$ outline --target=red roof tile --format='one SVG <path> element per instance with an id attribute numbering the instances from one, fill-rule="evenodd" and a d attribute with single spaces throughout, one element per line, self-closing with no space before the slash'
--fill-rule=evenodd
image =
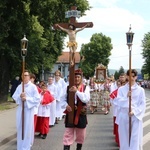
<path id="1" fill-rule="evenodd" d="M 58 57 L 57 63 L 69 63 L 69 52 L 62 52 L 62 55 Z M 80 56 L 79 52 L 76 52 L 75 55 L 75 63 L 79 63 L 80 61 Z"/>

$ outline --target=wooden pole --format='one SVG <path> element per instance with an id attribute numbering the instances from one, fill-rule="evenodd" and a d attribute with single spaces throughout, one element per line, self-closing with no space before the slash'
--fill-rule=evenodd
<path id="1" fill-rule="evenodd" d="M 74 107 L 73 109 L 74 105 L 74 100 L 75 94 L 76 93 L 72 92 L 69 91 L 69 101 L 68 102 L 69 106 L 73 107 L 72 108 L 72 111 L 68 113 L 68 124 L 73 125 L 74 123 Z M 74 64 L 74 65 L 71 66 L 70 64 L 69 73 L 69 89 L 73 86 L 74 86 L 75 82 L 74 84 L 75 75 L 74 71 L 75 73 L 75 59 L 73 60 Z"/>
<path id="2" fill-rule="evenodd" d="M 22 92 L 24 92 L 24 78 L 25 64 L 25 56 L 22 56 Z M 24 101 L 22 101 L 22 140 L 24 140 Z"/>
<path id="3" fill-rule="evenodd" d="M 131 92 L 131 49 L 129 46 L 129 92 Z M 131 126 L 131 116 L 129 116 L 129 146 L 130 146 L 131 132 L 132 131 Z M 129 114 L 131 111 L 131 96 L 129 96 Z"/>

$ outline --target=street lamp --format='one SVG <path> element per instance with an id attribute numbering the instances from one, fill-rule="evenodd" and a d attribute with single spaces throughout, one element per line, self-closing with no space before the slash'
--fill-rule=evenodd
<path id="1" fill-rule="evenodd" d="M 23 39 L 21 39 L 21 49 L 22 63 L 22 92 L 24 92 L 24 78 L 25 64 L 25 58 L 27 54 L 28 40 L 27 41 L 25 34 Z M 22 140 L 24 140 L 24 101 L 22 101 Z"/>
<path id="2" fill-rule="evenodd" d="M 132 45 L 134 34 L 131 30 L 131 26 L 130 24 L 129 30 L 126 34 L 126 38 L 129 51 L 129 91 L 131 91 L 131 57 Z M 129 116 L 129 146 L 130 146 L 131 132 L 132 131 L 131 126 L 131 116 Z M 129 112 L 131 112 L 131 96 L 129 96 Z"/>

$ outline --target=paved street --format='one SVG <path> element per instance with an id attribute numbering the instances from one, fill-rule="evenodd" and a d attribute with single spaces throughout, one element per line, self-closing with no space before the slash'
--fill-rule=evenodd
<path id="1" fill-rule="evenodd" d="M 102 114 L 101 108 L 99 108 L 97 113 L 93 114 L 88 113 L 88 119 L 87 134 L 86 138 L 85 143 L 83 146 L 83 150 L 92 150 L 90 149 L 97 150 L 119 150 L 115 142 L 113 132 L 113 127 L 112 112 L 109 113 L 111 114 L 106 115 Z M 64 131 L 64 120 L 61 120 L 55 127 L 51 128 L 49 133 L 46 139 L 44 140 L 35 135 L 35 141 L 32 150 L 62 150 L 63 148 L 62 139 Z M 144 119 L 144 125 L 143 123 L 144 131 L 144 138 L 143 142 L 144 148 L 143 150 L 149 150 L 150 142 L 150 91 L 146 91 L 147 103 L 147 107 Z M 1 150 L 16 150 L 16 138 L 11 141 L 0 147 Z M 76 149 L 76 145 L 75 144 L 71 146 L 71 150 L 75 150 Z"/>

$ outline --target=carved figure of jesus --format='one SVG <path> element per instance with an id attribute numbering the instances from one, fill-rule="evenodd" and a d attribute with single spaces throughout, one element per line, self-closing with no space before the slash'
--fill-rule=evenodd
<path id="1" fill-rule="evenodd" d="M 69 42 L 67 42 L 67 47 L 69 47 L 70 51 L 70 59 L 69 57 L 70 61 L 70 65 L 73 66 L 74 64 L 75 54 L 77 47 L 76 37 L 76 33 L 82 30 L 88 26 L 90 26 L 89 22 L 88 24 L 87 24 L 81 28 L 77 30 L 76 31 L 76 27 L 72 24 L 69 24 L 68 27 L 70 29 L 66 29 L 57 24 L 56 23 L 56 27 L 58 27 L 63 31 L 67 33 L 69 37 Z"/>

